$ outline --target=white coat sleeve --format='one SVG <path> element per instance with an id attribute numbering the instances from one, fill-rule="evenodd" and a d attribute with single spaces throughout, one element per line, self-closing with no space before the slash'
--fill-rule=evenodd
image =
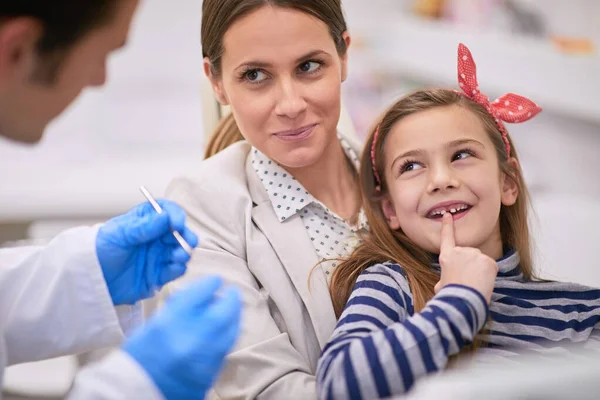
<path id="1" fill-rule="evenodd" d="M 133 399 L 160 400 L 164 399 L 163 395 L 140 365 L 126 353 L 120 350 L 112 353 L 100 362 L 89 366 L 80 372 L 77 376 L 73 387 L 67 399 L 72 400 L 128 400 Z"/>
<path id="2" fill-rule="evenodd" d="M 67 354 L 79 353 L 119 344 L 125 333 L 143 321 L 141 305 L 114 308 L 96 254 L 95 244 L 98 228 L 82 227 L 66 231 L 58 236 L 46 246 L 13 248 L 0 250 L 0 334 L 3 334 L 6 365 L 35 361 Z"/>

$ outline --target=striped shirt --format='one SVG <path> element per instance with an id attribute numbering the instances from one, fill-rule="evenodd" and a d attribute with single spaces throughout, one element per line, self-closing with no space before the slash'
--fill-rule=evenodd
<path id="1" fill-rule="evenodd" d="M 418 314 L 414 312 L 411 292 L 405 272 L 399 265 L 391 262 L 370 266 L 360 275 L 330 341 L 325 347 L 317 368 L 317 386 L 320 399 L 370 399 L 383 398 L 407 392 L 420 377 L 445 369 L 449 356 L 457 354 L 462 347 L 472 342 L 477 333 L 485 326 L 485 334 L 479 334 L 483 344 L 474 357 L 474 362 L 495 362 L 499 359 L 509 360 L 524 352 L 534 352 L 545 358 L 569 351 L 569 344 L 585 342 L 584 346 L 600 350 L 600 291 L 576 284 L 555 282 L 526 281 L 520 271 L 518 253 L 513 251 L 497 262 L 499 270 L 489 308 L 480 293 L 469 287 L 458 285 L 448 285 L 438 292 Z M 439 271 L 439 265 L 433 264 L 434 268 Z"/>

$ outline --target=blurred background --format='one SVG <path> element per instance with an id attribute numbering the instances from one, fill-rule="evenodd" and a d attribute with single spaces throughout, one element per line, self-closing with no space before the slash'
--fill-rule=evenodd
<path id="1" fill-rule="evenodd" d="M 353 40 L 349 55 L 350 75 L 343 88 L 346 128 L 363 138 L 378 115 L 396 98 L 424 85 L 456 88 L 456 51 L 459 41 L 467 45 L 475 56 L 481 90 L 492 98 L 511 91 L 531 98 L 544 108 L 544 113 L 527 123 L 508 127 L 518 149 L 535 208 L 532 222 L 537 248 L 537 267 L 541 277 L 568 280 L 600 287 L 600 264 L 594 247 L 600 243 L 600 178 L 600 23 L 600 2 L 593 0 L 342 0 Z M 53 125 L 42 144 L 31 148 L 0 141 L 0 244 L 6 246 L 45 241 L 69 226 L 100 221 L 122 212 L 143 199 L 137 188 L 143 184 L 159 197 L 171 179 L 201 162 L 205 140 L 220 115 L 202 71 L 200 40 L 201 0 L 143 0 L 134 24 L 128 47 L 111 60 L 107 87 L 87 92 Z M 62 398 L 79 364 L 100 354 L 13 367 L 6 375 L 6 389 L 18 398 Z"/>

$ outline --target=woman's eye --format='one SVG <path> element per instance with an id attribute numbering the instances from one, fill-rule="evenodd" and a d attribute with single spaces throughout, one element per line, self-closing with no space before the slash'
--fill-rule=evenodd
<path id="1" fill-rule="evenodd" d="M 263 72 L 255 69 L 256 70 L 251 70 L 246 72 L 245 74 L 245 78 L 251 83 L 259 83 L 265 80 L 267 75 Z"/>
<path id="2" fill-rule="evenodd" d="M 304 73 L 309 73 L 314 72 L 320 68 L 321 64 L 317 62 L 313 61 L 308 61 L 303 63 L 299 65 L 299 70 Z"/>

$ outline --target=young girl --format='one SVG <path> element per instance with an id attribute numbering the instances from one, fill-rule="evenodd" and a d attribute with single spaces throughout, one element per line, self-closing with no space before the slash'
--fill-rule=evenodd
<path id="1" fill-rule="evenodd" d="M 515 149 L 502 122 L 524 122 L 542 110 L 532 101 L 510 93 L 492 103 L 479 91 L 474 63 L 467 48 L 459 44 L 459 82 L 463 93 L 450 90 L 423 90 L 402 98 L 386 112 L 367 142 L 360 174 L 364 205 L 372 231 L 349 259 L 340 264 L 334 273 L 331 285 L 332 300 L 339 322 L 319 361 L 317 376 L 319 397 L 330 399 L 367 399 L 382 398 L 407 392 L 418 378 L 445 368 L 451 356 L 477 348 L 477 358 L 512 357 L 525 350 L 558 354 L 570 343 L 585 342 L 589 347 L 600 335 L 596 327 L 600 318 L 600 291 L 573 284 L 539 281 L 533 274 L 527 218 L 528 196 Z"/>

